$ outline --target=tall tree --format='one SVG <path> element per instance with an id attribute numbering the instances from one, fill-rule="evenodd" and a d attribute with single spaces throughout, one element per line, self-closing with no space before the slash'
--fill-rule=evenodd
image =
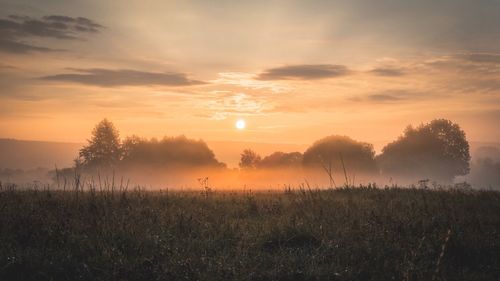
<path id="1" fill-rule="evenodd" d="M 257 168 L 261 160 L 261 157 L 254 151 L 250 149 L 245 149 L 241 155 L 239 166 L 243 169 L 250 169 Z"/>
<path id="2" fill-rule="evenodd" d="M 375 152 L 371 144 L 357 141 L 345 136 L 332 135 L 319 140 L 312 145 L 304 152 L 303 159 L 303 163 L 305 167 L 326 166 L 330 165 L 333 169 L 338 171 L 345 168 L 351 173 L 368 173 L 370 174 L 379 172 L 378 171 L 375 159 Z"/>
<path id="3" fill-rule="evenodd" d="M 470 159 L 469 146 L 464 132 L 457 124 L 445 119 L 437 119 L 416 128 L 409 126 L 400 138 L 384 147 L 381 154 L 378 158 L 379 164 L 383 173 L 389 176 L 403 176 L 411 179 L 426 178 L 442 181 L 451 181 L 455 176 L 464 175 L 469 172 L 469 163 Z"/>
<path id="4" fill-rule="evenodd" d="M 88 145 L 84 146 L 80 151 L 79 154 L 82 159 L 82 164 L 85 166 L 95 166 L 108 167 L 117 163 L 121 158 L 121 148 L 119 134 L 113 123 L 106 119 L 102 119 L 95 127 L 92 132 L 92 137 L 88 141 Z"/>

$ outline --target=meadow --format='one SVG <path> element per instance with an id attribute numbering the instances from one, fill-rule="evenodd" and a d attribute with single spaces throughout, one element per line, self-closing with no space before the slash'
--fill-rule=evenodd
<path id="1" fill-rule="evenodd" d="M 147 191 L 141 188 L 76 191 L 65 191 L 42 188 L 21 189 L 13 185 L 2 184 L 0 195 L 0 280 L 498 280 L 500 273 L 500 193 L 493 191 L 479 191 L 466 188 L 410 188 L 365 186 L 318 190 L 304 186 L 277 191 L 239 192 L 206 190 L 181 192 L 169 190 Z"/>

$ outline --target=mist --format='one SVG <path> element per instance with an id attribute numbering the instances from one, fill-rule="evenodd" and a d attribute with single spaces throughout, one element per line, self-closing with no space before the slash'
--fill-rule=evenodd
<path id="1" fill-rule="evenodd" d="M 331 175 L 323 170 L 302 167 L 286 169 L 271 168 L 250 170 L 206 167 L 188 168 L 189 167 L 164 168 L 142 165 L 115 170 L 100 170 L 80 172 L 72 169 L 57 172 L 51 171 L 51 180 L 52 186 L 62 189 L 68 189 L 75 188 L 75 180 L 79 181 L 80 189 L 106 189 L 110 188 L 121 189 L 132 189 L 137 187 L 155 190 L 167 190 L 203 191 L 208 188 L 212 191 L 239 191 L 266 190 L 281 191 L 301 188 L 312 189 L 336 188 L 345 186 L 364 185 L 375 183 L 382 186 L 391 182 L 369 174 L 344 174 L 340 171 L 332 171 Z"/>
<path id="2" fill-rule="evenodd" d="M 462 180 L 470 183 L 474 188 L 483 189 L 493 189 L 500 190 L 500 149 L 496 146 L 482 146 L 473 151 L 473 157 L 471 161 L 471 170 L 469 174 L 465 176 L 456 180 Z"/>
<path id="3" fill-rule="evenodd" d="M 96 125 L 87 144 L 81 148 L 72 166 L 52 169 L 43 168 L 24 170 L 6 168 L 0 171 L 0 181 L 28 185 L 39 185 L 62 189 L 128 189 L 132 188 L 188 190 L 282 190 L 301 188 L 314 189 L 335 188 L 349 186 L 368 185 L 381 187 L 392 186 L 414 186 L 426 188 L 458 185 L 481 189 L 498 189 L 500 185 L 500 148 L 493 146 L 480 146 L 471 151 L 464 132 L 457 124 L 445 119 L 437 119 L 416 127 L 408 126 L 400 137 L 384 146 L 378 155 L 372 144 L 340 135 L 330 135 L 318 140 L 302 151 L 276 151 L 264 156 L 249 148 L 241 150 L 238 168 L 233 168 L 218 160 L 215 154 L 203 140 L 195 140 L 182 136 L 145 139 L 134 135 L 121 140 L 117 129 L 111 121 L 105 119 Z"/>

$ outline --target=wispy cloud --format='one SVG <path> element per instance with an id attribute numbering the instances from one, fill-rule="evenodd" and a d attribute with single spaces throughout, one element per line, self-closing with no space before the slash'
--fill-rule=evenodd
<path id="1" fill-rule="evenodd" d="M 392 77 L 397 76 L 401 76 L 405 74 L 405 72 L 402 68 L 390 67 L 380 67 L 370 70 L 369 72 L 375 75 L 382 76 L 388 76 Z"/>
<path id="2" fill-rule="evenodd" d="M 307 80 L 322 79 L 331 78 L 348 75 L 350 71 L 347 67 L 342 65 L 322 64 L 304 64 L 302 65 L 291 65 L 267 69 L 258 75 L 258 79 L 263 80 L 291 80 L 295 79 L 300 80 Z"/>
<path id="3" fill-rule="evenodd" d="M 204 84 L 204 82 L 190 79 L 183 73 L 167 72 L 163 73 L 157 72 L 149 72 L 127 69 L 104 69 L 97 68 L 93 69 L 72 69 L 79 73 L 66 73 L 42 77 L 43 80 L 52 81 L 69 82 L 104 87 L 137 86 L 159 85 L 166 86 L 186 86 Z"/>
<path id="4" fill-rule="evenodd" d="M 472 62 L 481 63 L 487 63 L 500 64 L 500 54 L 492 53 L 466 53 L 462 54 L 457 54 L 452 56 L 452 57 Z"/>
<path id="5" fill-rule="evenodd" d="M 466 53 L 464 54 L 454 54 L 433 58 L 426 61 L 422 64 L 423 68 L 434 70 L 477 75 L 493 75 L 498 76 L 500 73 L 500 54 L 472 53 Z"/>
<path id="6" fill-rule="evenodd" d="M 265 100 L 255 98 L 251 96 L 244 93 L 224 93 L 223 95 L 217 96 L 212 97 L 210 101 L 204 103 L 203 108 L 209 112 L 210 112 L 210 119 L 221 120 L 226 118 L 231 115 L 250 115 L 261 114 L 265 111 L 270 109 L 271 105 L 267 104 Z"/>
<path id="7" fill-rule="evenodd" d="M 397 101 L 401 100 L 401 97 L 395 96 L 396 95 L 382 94 L 374 94 L 368 96 L 368 99 L 372 101 L 384 102 L 393 101 Z"/>
<path id="8" fill-rule="evenodd" d="M 218 78 L 211 81 L 210 82 L 214 84 L 221 84 L 232 85 L 250 89 L 265 90 L 269 90 L 272 92 L 277 93 L 285 91 L 289 89 L 289 87 L 284 85 L 273 82 L 267 81 L 256 80 L 255 75 L 250 73 L 236 72 L 223 72 L 218 74 Z"/>
<path id="9" fill-rule="evenodd" d="M 57 51 L 54 49 L 32 45 L 7 39 L 0 39 L 0 51 L 11 53 L 21 54 L 33 52 L 48 52 Z"/>
<path id="10" fill-rule="evenodd" d="M 366 101 L 380 103 L 409 102 L 413 102 L 417 100 L 421 100 L 425 98 L 431 98 L 434 96 L 414 90 L 400 89 L 394 89 L 392 90 L 387 90 L 374 93 L 366 95 L 364 98 L 356 98 L 352 100 L 357 101 Z"/>
<path id="11" fill-rule="evenodd" d="M 82 34 L 89 33 L 96 33 L 101 31 L 105 27 L 87 18 L 81 17 L 71 17 L 59 15 L 52 15 L 39 18 L 34 18 L 26 16 L 11 15 L 4 19 L 0 19 L 0 51 L 20 54 L 32 52 L 45 52 L 56 51 L 53 49 L 35 45 L 25 41 L 35 38 L 49 38 L 61 40 L 71 40 L 80 39 Z"/>

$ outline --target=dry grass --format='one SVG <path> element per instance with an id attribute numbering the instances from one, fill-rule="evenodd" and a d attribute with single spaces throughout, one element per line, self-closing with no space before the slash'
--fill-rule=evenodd
<path id="1" fill-rule="evenodd" d="M 379 189 L 370 187 L 346 188 L 334 190 L 289 190 L 282 192 L 239 193 L 235 192 L 156 192 L 139 190 L 87 191 L 20 190 L 3 186 L 0 195 L 0 280 L 433 280 L 498 280 L 500 271 L 500 194 L 492 191 L 406 189 L 402 188 Z"/>

